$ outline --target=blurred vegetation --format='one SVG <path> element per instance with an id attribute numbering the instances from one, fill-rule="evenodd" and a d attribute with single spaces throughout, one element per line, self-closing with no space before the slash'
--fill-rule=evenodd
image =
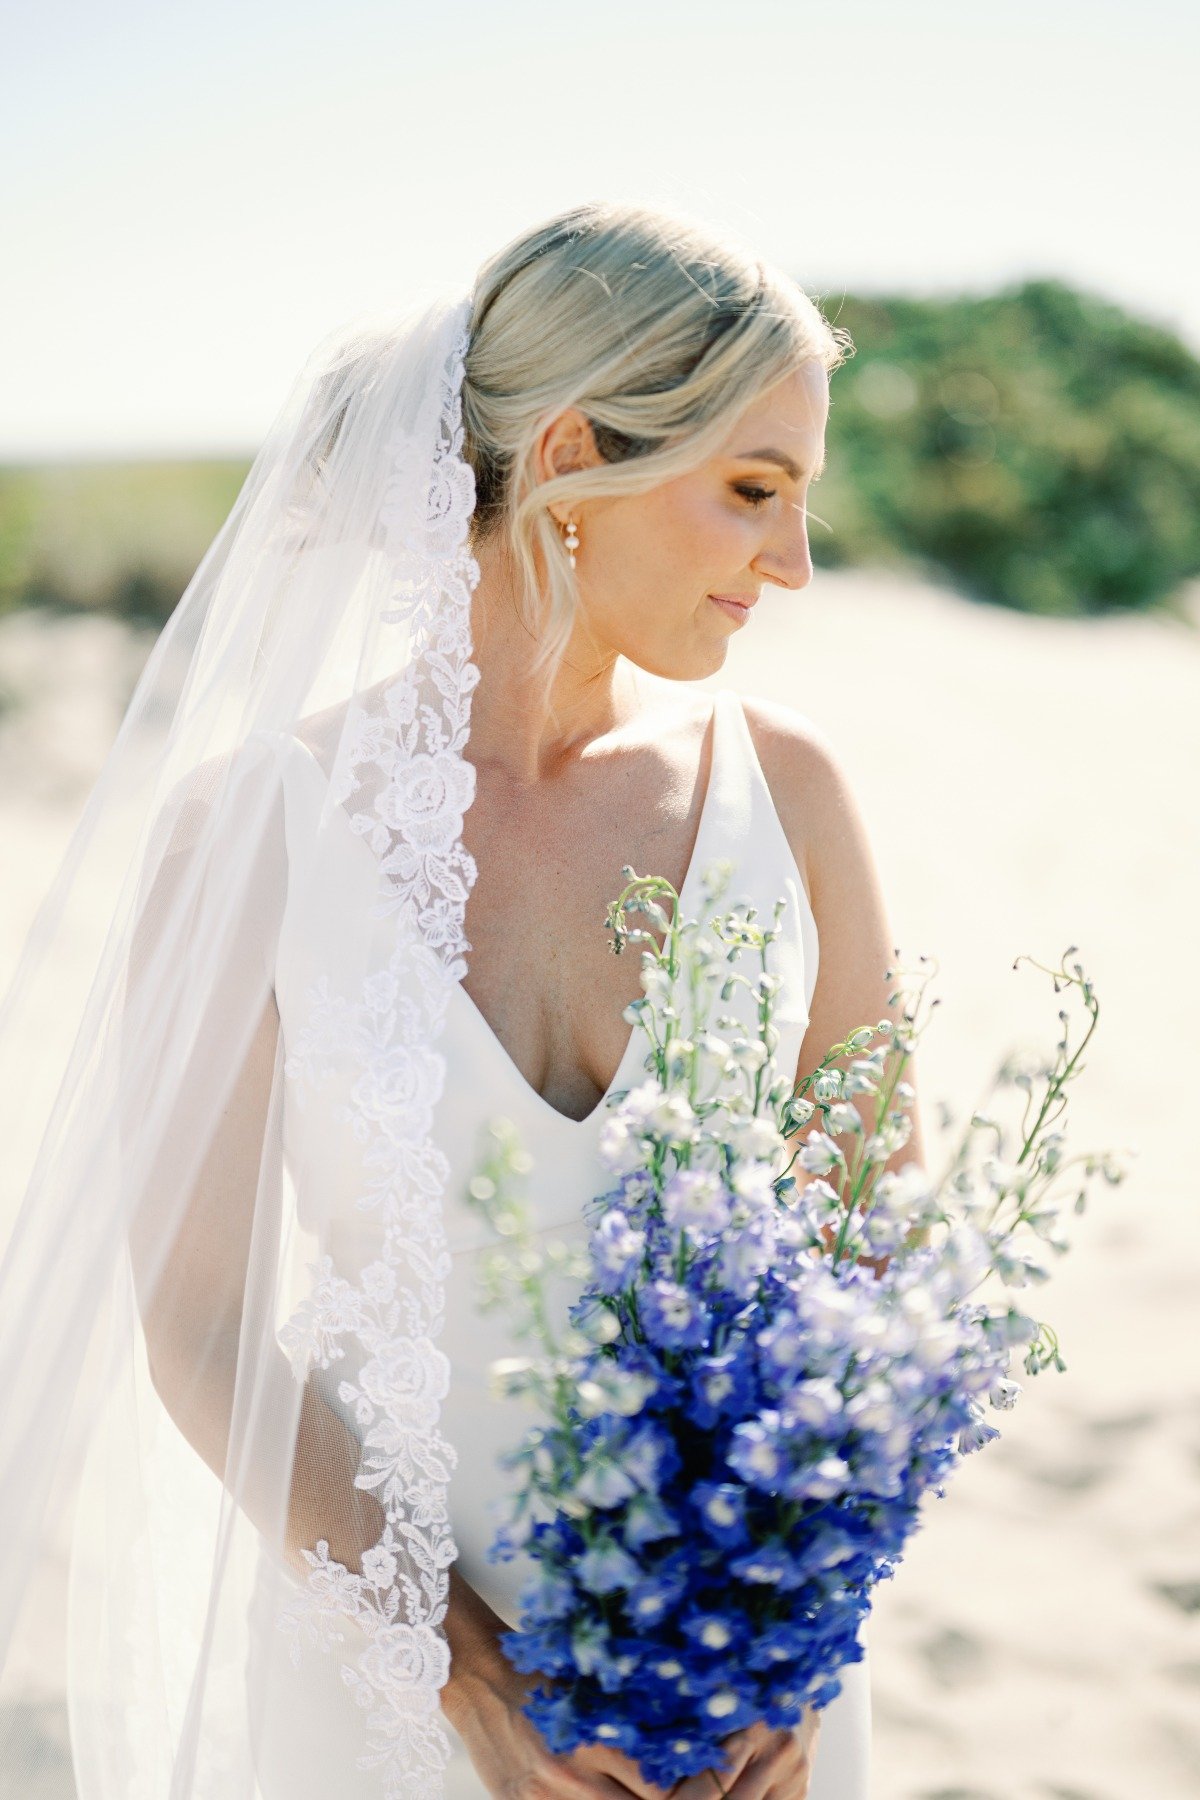
<path id="1" fill-rule="evenodd" d="M 248 471 L 251 459 L 239 460 L 104 461 L 0 467 L 0 615 L 21 605 L 40 604 L 67 611 L 89 609 L 106 611 L 139 623 L 160 626 L 172 611 L 233 504 Z"/>
<path id="2" fill-rule="evenodd" d="M 1167 605 L 1200 570 L 1200 361 L 1169 331 L 1056 281 L 1038 279 L 987 297 L 925 298 L 850 295 L 824 303 L 828 317 L 851 332 L 856 352 L 832 379 L 826 474 L 810 496 L 812 549 L 817 565 L 908 567 L 970 596 L 1042 614 L 1083 615 Z M 0 467 L 0 613 L 27 604 L 101 609 L 153 626 L 167 619 L 232 505 L 251 463 L 241 459 Z"/>
<path id="3" fill-rule="evenodd" d="M 832 377 L 827 472 L 809 500 L 831 529 L 811 524 L 814 561 L 825 566 L 880 564 L 915 566 L 973 597 L 1043 614 L 1093 614 L 1163 605 L 1200 571 L 1200 362 L 1173 333 L 1056 281 L 1038 279 L 991 296 L 943 299 L 850 296 L 824 309 L 855 340 L 856 354 Z"/>

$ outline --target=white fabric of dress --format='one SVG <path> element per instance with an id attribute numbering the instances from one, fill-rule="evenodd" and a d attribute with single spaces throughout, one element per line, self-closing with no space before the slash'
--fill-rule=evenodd
<path id="1" fill-rule="evenodd" d="M 482 1128 L 498 1113 L 511 1118 L 534 1162 L 525 1190 L 541 1232 L 574 1242 L 583 1242 L 582 1206 L 611 1184 L 596 1148 L 608 1098 L 641 1076 L 639 1033 L 632 1033 L 608 1092 L 586 1118 L 573 1120 L 542 1098 L 519 1071 L 463 987 L 455 985 L 440 1045 L 447 1059 L 447 1078 L 437 1117 L 437 1137 L 453 1162 L 444 1204 L 453 1271 L 446 1283 L 446 1319 L 439 1342 L 453 1369 L 440 1425 L 459 1456 L 449 1489 L 458 1571 L 511 1627 L 518 1625 L 518 1592 L 532 1565 L 523 1557 L 491 1564 L 485 1558 L 513 1479 L 497 1460 L 534 1421 L 527 1403 L 490 1397 L 487 1370 L 493 1360 L 532 1348 L 513 1337 L 503 1311 L 483 1313 L 476 1302 L 477 1263 L 491 1229 L 461 1196 L 482 1149 Z M 735 861 L 730 896 L 749 894 L 767 919 L 779 894 L 788 899 L 772 965 L 783 981 L 775 1020 L 780 1029 L 779 1068 L 794 1072 L 815 986 L 818 951 L 816 926 L 800 873 L 774 806 L 736 690 L 720 688 L 714 698 L 710 773 L 693 854 L 680 897 L 684 913 L 696 911 L 704 869 L 719 856 Z M 340 948 L 358 940 L 353 967 L 361 969 L 362 933 L 377 936 L 381 969 L 390 946 L 389 924 L 369 917 L 378 886 L 377 859 L 347 827 L 345 858 L 313 865 L 304 848 L 329 786 L 321 765 L 302 739 L 282 739 L 289 869 L 288 894 L 277 947 L 275 989 L 289 1073 L 302 1076 L 314 982 L 323 977 L 336 992 Z M 356 1763 L 363 1750 L 363 1712 L 339 1677 L 337 1657 L 315 1655 L 294 1666 L 276 1620 L 271 1591 L 261 1579 L 252 1606 L 247 1682 L 261 1800 L 375 1800 L 379 1778 Z M 324 1100 L 317 1105 L 290 1082 L 284 1124 L 284 1156 L 296 1177 L 298 1217 L 304 1225 L 304 1193 L 319 1192 L 326 1225 L 324 1249 L 353 1270 L 369 1260 L 372 1219 L 352 1208 L 362 1180 L 353 1139 Z M 824 1711 L 808 1800 L 867 1800 L 870 1739 L 869 1657 L 842 1670 L 843 1689 Z M 459 1736 L 444 1722 L 453 1753 L 445 1774 L 446 1800 L 481 1800 L 487 1792 Z M 355 1375 L 350 1357 L 313 1372 L 326 1400 L 354 1430 L 354 1409 L 338 1398 L 339 1385 Z M 570 1296 L 563 1291 L 556 1304 L 563 1318 Z M 357 1641 L 358 1626 L 346 1620 L 346 1637 Z"/>

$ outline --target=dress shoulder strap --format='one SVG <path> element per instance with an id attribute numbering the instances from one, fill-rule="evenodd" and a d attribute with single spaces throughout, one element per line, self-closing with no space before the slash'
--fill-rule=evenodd
<path id="1" fill-rule="evenodd" d="M 770 917 L 777 897 L 786 898 L 783 938 L 776 945 L 776 970 L 785 978 L 779 1017 L 807 1014 L 815 984 L 819 952 L 817 928 L 806 887 L 766 779 L 738 690 L 723 687 L 716 693 L 712 777 L 716 799 L 713 822 L 738 865 L 740 889 L 752 896 L 764 920 Z"/>

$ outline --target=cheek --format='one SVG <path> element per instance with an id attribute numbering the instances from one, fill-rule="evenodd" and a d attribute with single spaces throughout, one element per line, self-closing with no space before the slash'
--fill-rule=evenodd
<path id="1" fill-rule="evenodd" d="M 672 496 L 664 495 L 654 535 L 659 554 L 655 559 L 669 562 L 677 577 L 687 578 L 693 570 L 706 587 L 706 577 L 714 579 L 740 567 L 746 556 L 751 529 L 748 515 L 738 510 L 736 504 L 710 492 L 681 491 Z"/>

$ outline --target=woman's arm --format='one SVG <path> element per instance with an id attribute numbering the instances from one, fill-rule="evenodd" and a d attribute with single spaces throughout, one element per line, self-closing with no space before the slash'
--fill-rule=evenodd
<path id="1" fill-rule="evenodd" d="M 284 1047 L 273 973 L 288 876 L 281 792 L 269 757 L 243 752 L 237 773 L 244 786 L 226 812 L 237 822 L 218 835 L 208 825 L 213 798 L 234 775 L 230 766 L 203 765 L 173 798 L 170 836 L 139 899 L 120 1038 L 122 1148 L 133 1189 L 129 1245 L 152 1385 L 179 1430 L 232 1495 L 271 1549 L 301 1576 L 310 1570 L 303 1552 L 326 1540 L 331 1558 L 356 1574 L 385 1527 L 385 1513 L 373 1493 L 356 1485 L 360 1442 L 310 1380 L 303 1387 L 275 1335 Z M 452 1567 L 445 1628 L 453 1669 L 440 1698 L 451 1719 L 478 1707 L 481 1690 L 509 1669 L 496 1642 L 506 1625 Z"/>
<path id="2" fill-rule="evenodd" d="M 830 1047 L 857 1027 L 897 1017 L 897 1008 L 887 1005 L 891 986 L 885 975 L 894 962 L 895 942 L 866 825 L 848 778 L 828 740 L 803 716 L 775 703 L 757 700 L 746 702 L 746 715 L 776 808 L 807 889 L 819 937 L 818 973 L 795 1080 L 810 1076 Z M 908 1140 L 884 1165 L 894 1171 L 925 1157 L 916 1100 L 909 1109 L 913 1127 Z M 874 1121 L 873 1095 L 851 1097 L 868 1132 Z M 846 1132 L 835 1139 L 849 1160 L 855 1150 L 855 1135 Z M 917 1084 L 911 1058 L 903 1076 L 916 1090 Z M 860 1259 L 881 1271 L 888 1260 Z"/>

